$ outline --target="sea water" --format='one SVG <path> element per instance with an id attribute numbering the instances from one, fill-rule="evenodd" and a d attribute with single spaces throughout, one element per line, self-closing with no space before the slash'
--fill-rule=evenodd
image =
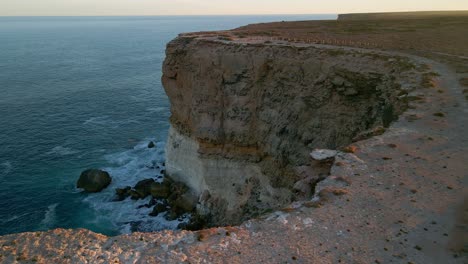
<path id="1" fill-rule="evenodd" d="M 182 32 L 229 29 L 252 23 L 287 20 L 334 19 L 335 15 L 279 16 L 206 16 L 124 17 L 0 17 L 0 235 L 27 231 L 46 230 L 56 228 L 87 228 L 96 232 L 112 235 L 134 231 L 152 231 L 177 227 L 178 221 L 168 222 L 162 216 L 150 217 L 151 208 L 144 207 L 148 200 L 114 202 L 115 188 L 130 186 L 143 179 L 161 177 L 164 159 L 164 144 L 168 131 L 169 103 L 160 81 L 166 43 Z M 80 173 L 87 168 L 100 168 L 109 172 L 113 178 L 111 185 L 101 193 L 93 194 L 82 193 L 75 186 Z M 149 141 L 157 142 L 155 148 L 146 148 Z"/>

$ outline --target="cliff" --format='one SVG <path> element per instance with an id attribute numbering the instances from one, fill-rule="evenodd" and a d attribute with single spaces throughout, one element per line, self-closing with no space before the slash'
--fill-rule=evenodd
<path id="1" fill-rule="evenodd" d="M 184 230 L 138 233 L 109 237 L 81 229 L 69 230 L 60 229 L 0 236 L 0 263 L 220 263 L 228 261 L 232 263 L 467 263 L 467 174 L 468 136 L 467 58 L 458 55 L 466 53 L 465 19 L 446 21 L 420 21 L 396 42 L 393 36 L 408 29 L 406 21 L 392 26 L 375 23 L 371 31 L 379 34 L 344 34 L 342 25 L 353 31 L 362 27 L 361 22 L 336 24 L 327 21 L 261 24 L 227 32 L 209 32 L 182 35 L 168 45 L 163 80 L 172 105 L 171 130 L 167 148 L 169 173 L 187 182 L 200 197 L 199 212 L 212 217 L 212 223 L 234 223 L 257 214 L 266 213 L 234 227 L 216 227 L 193 232 Z M 314 147 L 339 148 L 350 143 L 332 159 L 321 162 L 308 158 Z M 427 47 L 427 40 L 436 40 L 432 52 L 427 51 L 416 57 L 411 47 Z M 371 48 L 366 40 L 379 41 L 387 51 Z M 273 210 L 294 199 L 298 199 L 277 211 Z M 326 41 L 331 34 L 334 45 Z M 388 51 L 393 47 L 401 52 Z"/>
<path id="2" fill-rule="evenodd" d="M 387 127 L 405 108 L 404 94 L 419 81 L 414 75 L 415 66 L 405 58 L 372 54 L 362 54 L 353 50 L 320 49 L 311 45 L 293 45 L 270 41 L 247 45 L 241 42 L 246 40 L 221 37 L 182 35 L 168 44 L 162 80 L 171 104 L 171 128 L 166 150 L 167 158 L 166 165 L 168 175 L 189 185 L 200 198 L 197 212 L 209 218 L 209 222 L 214 225 L 238 224 L 247 218 L 280 208 L 299 198 L 303 198 L 313 193 L 314 185 L 328 174 L 327 169 L 311 160 L 310 153 L 315 148 L 338 149 L 350 144 L 359 134 L 377 127 Z"/>

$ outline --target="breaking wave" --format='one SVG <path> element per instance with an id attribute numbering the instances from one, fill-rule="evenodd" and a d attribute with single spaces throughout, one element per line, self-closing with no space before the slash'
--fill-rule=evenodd
<path id="1" fill-rule="evenodd" d="M 96 217 L 95 221 L 98 223 L 112 223 L 113 227 L 121 233 L 130 233 L 135 231 L 144 232 L 150 232 L 165 229 L 176 229 L 178 225 L 182 222 L 188 221 L 188 219 L 171 221 L 164 220 L 164 214 L 155 217 L 149 216 L 152 210 L 149 205 L 151 198 L 141 199 L 136 201 L 129 198 L 122 201 L 115 201 L 115 189 L 129 186 L 133 186 L 140 180 L 151 178 L 157 180 L 163 180 L 164 160 L 164 142 L 157 142 L 155 148 L 147 148 L 148 142 L 152 139 L 148 139 L 136 145 L 133 149 L 104 156 L 114 166 L 102 168 L 112 176 L 112 182 L 106 189 L 99 193 L 94 194 L 90 194 L 83 200 L 87 203 L 96 211 Z"/>
<path id="2" fill-rule="evenodd" d="M 51 229 L 55 226 L 56 222 L 56 209 L 58 205 L 58 203 L 54 203 L 56 204 L 49 205 L 45 213 L 44 219 L 40 222 L 40 229 L 42 230 L 46 230 Z"/>
<path id="3" fill-rule="evenodd" d="M 79 152 L 77 151 L 67 147 L 60 146 L 56 146 L 50 151 L 46 153 L 46 155 L 50 155 L 65 156 L 75 154 Z"/>

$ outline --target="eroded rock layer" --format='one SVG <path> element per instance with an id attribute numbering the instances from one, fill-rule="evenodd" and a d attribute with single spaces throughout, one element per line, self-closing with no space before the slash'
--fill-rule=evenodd
<path id="1" fill-rule="evenodd" d="M 314 164 L 309 154 L 315 148 L 336 149 L 347 145 L 362 133 L 380 126 L 387 127 L 404 109 L 407 103 L 403 99 L 415 80 L 407 78 L 415 67 L 406 59 L 352 51 L 328 49 L 318 49 L 312 46 L 297 46 L 274 43 L 251 44 L 247 45 L 234 41 L 223 41 L 183 35 L 168 43 L 162 81 L 171 103 L 171 127 L 166 149 L 167 159 L 167 172 L 171 177 L 184 182 L 199 196 L 198 213 L 209 217 L 210 223 L 218 225 L 239 223 L 246 218 L 286 205 L 299 196 L 309 195 L 317 180 L 327 171 L 321 169 L 321 164 Z"/>

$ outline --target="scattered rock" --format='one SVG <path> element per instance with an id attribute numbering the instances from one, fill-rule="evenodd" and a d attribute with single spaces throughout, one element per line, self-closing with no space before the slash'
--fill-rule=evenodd
<path id="1" fill-rule="evenodd" d="M 176 220 L 179 216 L 175 210 L 171 210 L 167 212 L 165 216 L 165 219 L 168 221 L 172 221 Z"/>
<path id="2" fill-rule="evenodd" d="M 141 181 L 140 181 L 135 185 L 134 190 L 139 194 L 140 198 L 144 198 L 151 194 L 151 185 L 156 182 L 152 179 L 146 179 Z"/>
<path id="3" fill-rule="evenodd" d="M 186 192 L 178 197 L 178 198 L 171 203 L 171 207 L 179 214 L 181 213 L 192 212 L 195 208 L 198 201 L 198 197 L 189 192 Z"/>
<path id="4" fill-rule="evenodd" d="M 150 208 L 154 206 L 158 203 L 156 199 L 150 199 L 150 201 L 148 203 L 141 205 L 138 206 L 137 209 L 146 208 Z"/>
<path id="5" fill-rule="evenodd" d="M 301 194 L 306 197 L 310 197 L 312 195 L 313 187 L 316 183 L 320 180 L 318 176 L 309 176 L 306 178 L 296 182 L 293 187 L 293 189 Z"/>
<path id="6" fill-rule="evenodd" d="M 148 215 L 152 216 L 158 216 L 159 214 L 164 212 L 168 210 L 168 206 L 167 203 L 160 203 L 156 204 L 153 208 L 153 211 Z"/>
<path id="7" fill-rule="evenodd" d="M 112 179 L 111 178 L 109 174 L 105 171 L 100 170 L 96 169 L 89 169 L 82 172 L 78 181 L 77 182 L 77 188 L 81 188 L 85 190 L 86 192 L 90 192 L 93 193 L 102 191 L 105 188 L 110 184 Z"/>
<path id="8" fill-rule="evenodd" d="M 168 198 L 169 201 L 174 201 L 180 196 L 186 192 L 188 191 L 188 187 L 184 184 L 180 182 L 175 182 L 171 184 L 171 193 L 169 197 Z"/>
<path id="9" fill-rule="evenodd" d="M 129 192 L 129 196 L 132 198 L 130 199 L 137 200 L 142 198 L 139 193 L 134 190 L 130 190 Z"/>
<path id="10" fill-rule="evenodd" d="M 337 155 L 337 151 L 336 150 L 320 149 L 315 149 L 314 151 L 310 153 L 310 156 L 315 160 L 321 161 L 323 160 L 327 160 L 333 158 Z"/>
<path id="11" fill-rule="evenodd" d="M 149 142 L 147 147 L 150 148 L 154 148 L 156 146 L 154 142 L 152 141 Z"/>
<path id="12" fill-rule="evenodd" d="M 132 187 L 128 186 L 124 188 L 117 188 L 115 191 L 117 197 L 116 201 L 121 201 L 125 200 L 130 195 L 129 191 L 130 193 L 131 188 Z"/>
<path id="13" fill-rule="evenodd" d="M 318 168 L 310 166 L 299 166 L 295 168 L 296 175 L 301 179 L 294 183 L 293 189 L 304 196 L 307 197 L 311 196 L 313 187 L 320 179 L 319 173 L 321 172 Z M 328 169 L 327 174 L 329 171 Z"/>
<path id="14" fill-rule="evenodd" d="M 183 223 L 179 224 L 178 228 L 186 230 L 196 231 L 197 230 L 202 230 L 208 227 L 209 227 L 209 223 L 210 221 L 208 216 L 199 214 L 197 212 L 193 212 L 189 222 L 187 223 Z"/>
<path id="15" fill-rule="evenodd" d="M 171 192 L 171 184 L 170 182 L 165 180 L 162 183 L 154 182 L 150 185 L 150 194 L 155 198 L 162 199 L 166 199 L 170 196 Z"/>
<path id="16" fill-rule="evenodd" d="M 147 208 L 154 206 L 152 212 L 148 215 L 153 216 L 157 216 L 164 212 L 167 212 L 165 218 L 170 221 L 177 219 L 186 213 L 193 213 L 198 201 L 198 197 L 187 191 L 190 189 L 184 184 L 180 182 L 175 182 L 167 176 L 163 182 L 157 182 L 153 179 L 145 179 L 140 181 L 132 188 L 128 186 L 124 188 L 117 188 L 115 191 L 117 197 L 116 201 L 121 201 L 129 197 L 134 200 L 143 199 L 150 195 L 153 197 L 148 204 L 142 205 L 138 208 L 146 207 Z"/>

